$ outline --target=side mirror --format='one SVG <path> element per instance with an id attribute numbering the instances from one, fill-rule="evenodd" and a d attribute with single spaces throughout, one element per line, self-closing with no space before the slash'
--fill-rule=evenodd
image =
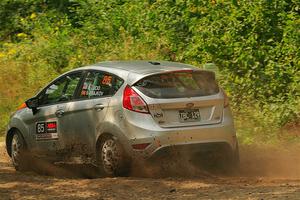
<path id="1" fill-rule="evenodd" d="M 34 97 L 29 99 L 25 102 L 27 106 L 27 107 L 33 110 L 37 109 L 38 105 L 39 106 L 38 102 L 39 102 L 38 98 Z"/>

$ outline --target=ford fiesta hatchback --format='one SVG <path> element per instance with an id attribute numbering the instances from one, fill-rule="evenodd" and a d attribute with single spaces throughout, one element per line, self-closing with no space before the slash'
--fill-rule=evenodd
<path id="1" fill-rule="evenodd" d="M 197 155 L 197 152 L 219 152 L 228 166 L 236 166 L 239 160 L 237 143 L 232 115 L 230 110 L 227 96 L 216 82 L 214 73 L 190 65 L 172 62 L 124 61 L 104 62 L 76 69 L 59 76 L 32 98 L 23 103 L 12 116 L 8 125 L 6 140 L 7 151 L 16 170 L 26 170 L 29 166 L 29 158 L 45 158 L 51 161 L 64 161 L 75 157 L 85 161 L 94 163 L 107 175 L 120 175 L 128 171 L 133 160 L 138 159 L 147 159 L 171 149 L 188 149 L 189 153 Z"/>

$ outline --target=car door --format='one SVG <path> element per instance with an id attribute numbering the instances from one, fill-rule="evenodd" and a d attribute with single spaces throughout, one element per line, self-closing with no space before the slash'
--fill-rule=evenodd
<path id="1" fill-rule="evenodd" d="M 94 146 L 97 134 L 97 132 L 101 132 L 106 115 L 109 105 L 111 97 L 116 91 L 112 84 L 117 80 L 115 76 L 106 72 L 100 71 L 88 71 L 80 88 L 77 97 L 77 101 L 75 101 L 70 104 L 69 111 L 73 115 L 70 119 L 68 127 L 71 127 L 71 131 L 68 132 L 69 144 L 72 150 L 73 154 L 88 155 L 94 153 Z"/>
<path id="2" fill-rule="evenodd" d="M 39 106 L 35 112 L 30 113 L 26 120 L 26 123 L 29 124 L 30 131 L 32 134 L 32 139 L 35 143 L 33 146 L 33 151 L 38 153 L 45 154 L 55 154 L 61 150 L 65 149 L 66 144 L 64 135 L 69 131 L 67 125 L 68 119 L 70 116 L 69 110 L 68 110 L 71 103 L 74 99 L 75 92 L 78 88 L 80 81 L 82 77 L 82 72 L 75 72 L 63 76 L 53 82 L 47 87 L 39 94 L 37 96 L 39 102 Z"/>

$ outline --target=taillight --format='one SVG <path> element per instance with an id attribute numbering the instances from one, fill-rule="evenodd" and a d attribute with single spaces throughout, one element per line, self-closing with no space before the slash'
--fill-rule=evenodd
<path id="1" fill-rule="evenodd" d="M 147 105 L 143 99 L 129 86 L 127 85 L 125 89 L 124 88 L 123 97 L 123 107 L 129 110 L 142 113 L 149 113 L 149 110 Z"/>
<path id="2" fill-rule="evenodd" d="M 21 104 L 17 109 L 18 110 L 19 110 L 23 109 L 27 107 L 26 103 L 25 102 Z"/>
<path id="3" fill-rule="evenodd" d="M 223 89 L 222 88 L 222 92 L 224 97 L 224 108 L 229 106 L 229 99 L 227 95 Z"/>

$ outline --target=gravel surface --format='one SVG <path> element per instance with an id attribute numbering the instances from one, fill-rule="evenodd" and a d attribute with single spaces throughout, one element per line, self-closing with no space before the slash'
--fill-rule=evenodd
<path id="1" fill-rule="evenodd" d="M 237 176 L 228 176 L 193 170 L 189 167 L 184 168 L 181 166 L 176 168 L 181 173 L 169 173 L 166 178 L 151 172 L 156 170 L 150 170 L 140 169 L 136 169 L 130 177 L 106 178 L 88 178 L 96 170 L 90 166 L 52 166 L 45 164 L 38 164 L 45 169 L 47 175 L 42 175 L 39 171 L 22 173 L 16 172 L 11 165 L 4 149 L 4 145 L 0 143 L 0 199 L 80 199 L 97 199 L 101 200 L 118 199 L 229 199 L 300 199 L 300 168 L 299 149 L 295 149 L 282 151 L 271 149 L 263 149 L 246 147 L 241 149 L 241 173 Z M 175 169 L 169 169 L 173 172 Z"/>

